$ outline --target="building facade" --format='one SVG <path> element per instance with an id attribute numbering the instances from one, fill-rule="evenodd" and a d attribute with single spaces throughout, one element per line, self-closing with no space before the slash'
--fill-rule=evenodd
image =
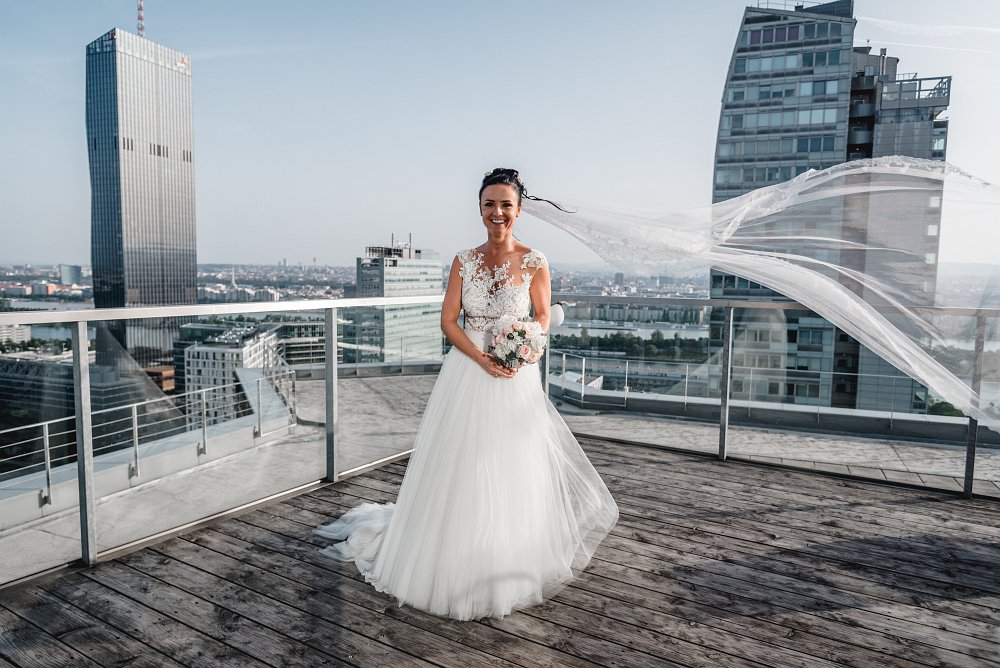
<path id="1" fill-rule="evenodd" d="M 190 59 L 187 55 L 119 29 L 113 29 L 86 47 L 86 131 L 91 187 L 91 246 L 95 307 L 102 308 L 196 303 L 196 235 Z M 107 330 L 143 367 L 168 357 L 176 322 L 145 322 L 140 326 L 109 325 Z M 115 348 L 112 342 L 99 340 L 99 356 Z"/>
<path id="2" fill-rule="evenodd" d="M 946 152 L 948 121 L 941 117 L 949 103 L 951 77 L 922 78 L 897 72 L 899 59 L 872 53 L 870 47 L 854 47 L 853 0 L 838 0 L 814 5 L 776 3 L 746 8 L 730 62 L 722 102 L 715 158 L 712 201 L 719 202 L 796 177 L 811 169 L 825 169 L 850 160 L 897 155 L 943 160 Z M 739 310 L 733 366 L 768 370 L 750 382 L 737 372 L 731 388 L 736 397 L 836 407 L 923 412 L 928 406 L 927 390 L 812 312 L 767 313 Z M 822 258 L 874 274 L 889 284 L 899 280 L 918 281 L 906 290 L 931 304 L 935 290 L 941 201 L 939 193 L 913 214 L 913 229 L 898 238 L 884 240 L 894 248 L 909 250 L 917 265 L 905 272 L 889 271 L 876 254 Z M 864 212 L 846 202 L 823 205 L 823 210 L 803 209 L 801 217 L 781 223 L 835 239 L 877 231 L 879 200 L 873 197 Z M 710 296 L 724 299 L 783 300 L 783 296 L 753 281 L 712 270 Z M 711 344 L 721 349 L 721 311 L 712 313 Z"/>
<path id="3" fill-rule="evenodd" d="M 433 304 L 419 304 L 382 307 L 360 307 L 348 309 L 344 329 L 344 361 L 366 363 L 440 360 L 443 349 L 443 338 L 440 328 L 440 306 Z M 443 264 L 433 251 L 416 249 L 406 244 L 387 247 L 378 246 L 366 247 L 364 256 L 357 258 L 355 297 L 396 297 L 441 295 L 443 288 Z"/>
<path id="4" fill-rule="evenodd" d="M 184 382 L 187 395 L 187 413 L 189 425 L 193 428 L 201 424 L 202 416 L 211 424 L 227 421 L 248 413 L 247 388 L 242 387 L 236 374 L 236 368 L 272 370 L 281 364 L 277 348 L 277 331 L 280 326 L 273 324 L 230 326 L 218 334 L 184 349 Z"/>

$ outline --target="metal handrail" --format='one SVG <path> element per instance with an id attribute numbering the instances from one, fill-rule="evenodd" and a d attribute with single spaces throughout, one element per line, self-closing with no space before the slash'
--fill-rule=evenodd
<path id="1" fill-rule="evenodd" d="M 103 436 L 95 431 L 93 416 L 109 413 L 122 407 L 93 412 L 90 408 L 90 380 L 87 331 L 87 322 L 260 313 L 322 312 L 327 334 L 325 341 L 326 480 L 336 481 L 339 474 L 337 464 L 339 432 L 337 374 L 337 337 L 330 334 L 336 331 L 338 309 L 365 306 L 392 306 L 442 303 L 443 295 L 417 297 L 305 300 L 301 301 L 167 306 L 66 311 L 0 312 L 0 324 L 72 324 L 72 341 L 75 411 L 73 417 L 48 420 L 45 425 L 74 420 L 75 424 L 79 492 L 78 499 L 81 528 L 81 555 L 86 565 L 97 561 L 94 479 L 95 438 L 99 441 Z M 719 457 L 725 460 L 730 396 L 728 381 L 733 371 L 730 361 L 733 346 L 732 315 L 735 309 L 778 311 L 811 311 L 800 303 L 702 298 L 610 296 L 555 294 L 553 300 L 583 304 L 616 304 L 724 308 L 728 326 L 723 328 L 720 394 L 720 428 Z M 194 408 L 187 416 L 194 431 L 202 431 L 197 453 L 204 455 L 208 446 L 209 394 L 215 387 L 180 394 Z M 977 349 L 981 350 L 986 318 L 1000 318 L 1000 309 L 964 308 L 943 308 L 916 306 L 913 311 L 943 315 L 976 316 L 980 324 L 977 330 Z M 52 458 L 48 447 L 52 434 L 48 426 L 42 426 L 47 482 L 40 495 L 51 500 L 51 470 L 54 462 L 68 460 L 74 456 Z M 971 495 L 971 479 L 975 458 L 975 431 L 973 427 L 967 451 L 966 495 Z M 586 356 L 563 353 L 563 374 L 568 357 L 581 357 L 581 399 L 586 391 Z M 138 465 L 138 429 L 132 428 L 134 465 Z M 139 406 L 152 406 L 164 399 L 138 401 L 131 411 L 135 416 Z M 691 363 L 685 361 L 687 379 L 691 374 Z M 294 371 L 282 369 L 280 373 L 292 373 L 294 382 Z M 109 448 L 98 444 L 98 452 Z"/>

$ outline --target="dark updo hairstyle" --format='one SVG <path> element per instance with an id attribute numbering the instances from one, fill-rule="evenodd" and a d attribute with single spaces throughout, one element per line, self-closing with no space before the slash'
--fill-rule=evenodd
<path id="1" fill-rule="evenodd" d="M 529 194 L 517 170 L 509 168 L 498 167 L 486 173 L 483 178 L 479 192 L 479 199 L 481 200 L 483 191 L 490 185 L 507 185 L 513 187 L 518 197 L 518 205 L 520 206 L 522 199 L 526 199 L 548 203 L 560 210 L 566 212 L 570 212 L 559 205 L 549 200 L 537 197 Z"/>

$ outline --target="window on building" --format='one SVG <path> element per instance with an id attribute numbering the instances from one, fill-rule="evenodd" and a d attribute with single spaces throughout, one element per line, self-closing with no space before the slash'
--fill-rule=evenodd
<path id="1" fill-rule="evenodd" d="M 816 34 L 816 23 L 808 23 L 804 25 L 804 39 L 811 39 L 815 38 Z"/>

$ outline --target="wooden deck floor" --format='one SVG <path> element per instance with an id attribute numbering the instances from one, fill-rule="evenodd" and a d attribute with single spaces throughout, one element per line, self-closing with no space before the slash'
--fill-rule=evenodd
<path id="1" fill-rule="evenodd" d="M 458 623 L 399 606 L 361 581 L 354 570 L 321 557 L 312 528 L 364 500 L 393 500 L 405 466 L 391 465 L 78 572 L 0 592 L 0 666 L 170 666 L 614 666 L 624 668 L 655 666 L 997 666 L 1000 656 L 1000 504 L 789 471 L 598 441 L 583 444 L 619 502 L 622 520 L 601 547 L 587 572 L 552 601 L 499 620 Z"/>

